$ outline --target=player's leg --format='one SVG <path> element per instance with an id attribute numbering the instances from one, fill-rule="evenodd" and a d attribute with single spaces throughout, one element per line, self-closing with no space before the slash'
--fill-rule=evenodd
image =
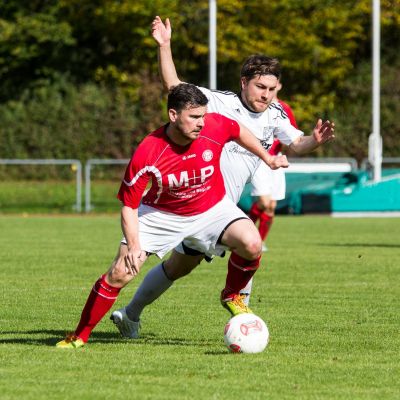
<path id="1" fill-rule="evenodd" d="M 111 318 L 119 330 L 123 337 L 135 339 L 139 337 L 140 323 L 140 317 L 145 307 L 152 303 L 171 287 L 174 281 L 188 274 L 200 263 L 204 256 L 198 253 L 193 255 L 185 254 L 174 249 L 171 254 L 170 258 L 154 267 L 148 272 L 135 294 L 133 298 L 127 306 L 113 312 Z M 182 247 L 178 246 L 179 250 Z"/>
<path id="2" fill-rule="evenodd" d="M 276 201 L 272 199 L 270 195 L 260 195 L 258 201 L 259 209 L 263 211 L 259 214 L 259 224 L 258 228 L 262 241 L 264 242 L 267 236 L 273 221 L 274 214 L 274 210 L 276 206 Z M 266 248 L 263 248 L 263 251 L 266 251 Z"/>
<path id="3" fill-rule="evenodd" d="M 125 309 L 129 318 L 134 321 L 138 321 L 143 310 L 146 306 L 150 304 L 158 298 L 172 285 L 174 281 L 188 274 L 200 263 L 203 258 L 203 255 L 199 255 L 193 256 L 179 253 L 175 250 L 173 250 L 170 258 L 158 265 L 148 272 L 142 283 L 136 292 L 134 297 Z"/>
<path id="4" fill-rule="evenodd" d="M 253 206 L 249 216 L 253 219 L 250 215 L 256 215 L 259 222 L 258 227 L 262 241 L 264 241 L 268 232 L 268 224 L 269 218 L 267 210 L 271 201 L 274 190 L 274 171 L 264 164 L 261 164 L 257 169 L 252 178 L 251 183 L 252 185 L 251 196 L 257 196 L 257 202 Z M 267 251 L 267 248 L 263 244 L 263 251 Z"/>
<path id="5" fill-rule="evenodd" d="M 69 335 L 65 340 L 57 343 L 57 347 L 64 348 L 74 348 L 83 346 L 87 342 L 92 331 L 95 327 L 109 310 L 115 302 L 121 289 L 125 286 L 132 280 L 134 276 L 128 273 L 125 264 L 124 258 L 128 251 L 126 244 L 121 244 L 117 254 L 110 267 L 107 273 L 103 274 L 95 283 L 91 290 L 82 312 L 80 320 L 73 334 Z M 142 258 L 144 263 L 144 261 L 146 257 Z"/>
<path id="6" fill-rule="evenodd" d="M 241 219 L 234 222 L 227 227 L 221 238 L 221 243 L 229 247 L 232 251 L 228 263 L 228 272 L 225 287 L 221 293 L 221 303 L 234 315 L 245 312 L 251 312 L 244 302 L 245 296 L 240 294 L 240 291 L 246 287 L 260 265 L 261 251 L 262 242 L 257 229 L 251 221 L 247 219 Z"/>
<path id="7" fill-rule="evenodd" d="M 260 216 L 259 230 L 261 238 L 265 241 L 269 233 L 274 220 L 277 203 L 278 200 L 283 200 L 285 197 L 286 188 L 285 173 L 283 169 L 278 169 L 270 172 L 271 184 L 271 191 L 268 200 L 266 197 L 263 206 L 265 210 Z"/>
<path id="8" fill-rule="evenodd" d="M 252 221 L 256 224 L 260 217 L 263 212 L 263 208 L 262 210 L 259 206 L 258 198 L 252 205 L 248 213 L 248 215 Z"/>

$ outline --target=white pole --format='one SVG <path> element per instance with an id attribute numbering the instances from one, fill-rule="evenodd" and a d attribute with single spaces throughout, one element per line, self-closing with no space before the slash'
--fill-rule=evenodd
<path id="1" fill-rule="evenodd" d="M 382 149 L 382 141 L 380 133 L 380 0 L 373 0 L 373 47 L 372 51 L 373 55 L 373 81 L 372 85 L 373 95 L 372 107 L 373 129 L 372 131 L 373 135 L 373 155 L 374 171 L 373 178 L 376 183 L 381 180 Z"/>
<path id="2" fill-rule="evenodd" d="M 216 62 L 216 56 L 217 48 L 216 41 L 217 43 L 216 33 L 217 21 L 216 23 L 217 15 L 217 0 L 209 0 L 209 89 L 217 89 Z"/>

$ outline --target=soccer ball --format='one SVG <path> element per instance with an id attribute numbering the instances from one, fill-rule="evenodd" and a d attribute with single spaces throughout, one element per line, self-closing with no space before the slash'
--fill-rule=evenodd
<path id="1" fill-rule="evenodd" d="M 226 345 L 231 352 L 240 353 L 258 353 L 263 351 L 267 346 L 269 339 L 269 331 L 264 321 L 256 315 L 249 313 L 245 313 L 234 316 L 230 319 L 225 326 L 224 333 L 224 340 Z"/>

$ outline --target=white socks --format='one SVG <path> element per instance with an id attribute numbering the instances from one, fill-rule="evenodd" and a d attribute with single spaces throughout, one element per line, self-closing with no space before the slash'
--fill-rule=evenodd
<path id="1" fill-rule="evenodd" d="M 253 278 L 253 276 L 244 288 L 240 290 L 240 294 L 245 294 L 246 296 L 243 300 L 243 301 L 247 307 L 249 305 L 251 292 L 252 288 Z"/>
<path id="2" fill-rule="evenodd" d="M 174 282 L 167 278 L 162 263 L 160 263 L 149 271 L 140 285 L 131 301 L 126 307 L 126 311 L 128 318 L 132 321 L 139 321 L 142 312 L 144 308 L 162 295 Z"/>

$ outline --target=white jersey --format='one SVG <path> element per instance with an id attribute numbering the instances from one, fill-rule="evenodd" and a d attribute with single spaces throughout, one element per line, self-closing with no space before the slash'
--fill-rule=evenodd
<path id="1" fill-rule="evenodd" d="M 300 136 L 304 135 L 304 133 L 292 126 L 288 117 L 281 105 L 275 102 L 270 104 L 266 111 L 259 113 L 253 112 L 244 105 L 238 95 L 232 92 L 224 91 L 211 90 L 201 87 L 199 89 L 206 95 L 209 100 L 208 106 L 208 112 L 212 112 L 219 113 L 240 123 L 250 130 L 260 141 L 264 148 L 268 150 L 276 138 L 285 145 L 289 145 Z M 238 203 L 245 184 L 251 181 L 254 174 L 261 161 L 259 158 L 234 142 L 229 142 L 224 147 L 221 157 L 221 171 L 223 175 L 227 194 L 236 203 Z"/>

